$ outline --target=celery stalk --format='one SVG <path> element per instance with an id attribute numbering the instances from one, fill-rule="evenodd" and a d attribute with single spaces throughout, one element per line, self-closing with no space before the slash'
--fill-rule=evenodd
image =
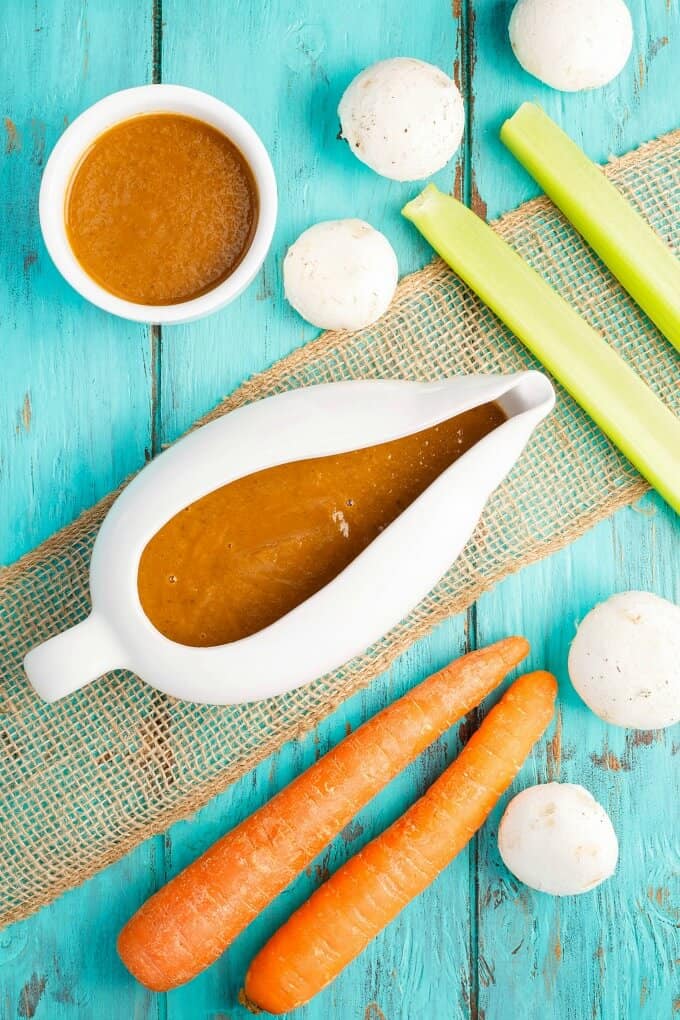
<path id="1" fill-rule="evenodd" d="M 501 239 L 497 234 L 469 209 L 431 184 L 402 210 L 454 271 L 484 301 L 566 389 L 675 511 L 680 513 L 680 421 L 594 329 Z"/>
<path id="2" fill-rule="evenodd" d="M 500 138 L 534 179 L 595 251 L 626 290 L 672 344 L 680 350 L 680 263 L 645 220 L 563 130 L 535 104 L 526 102 L 502 125 Z"/>

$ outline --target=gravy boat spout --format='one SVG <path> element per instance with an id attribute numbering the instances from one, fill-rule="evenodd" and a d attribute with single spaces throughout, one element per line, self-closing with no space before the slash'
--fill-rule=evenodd
<path id="1" fill-rule="evenodd" d="M 514 466 L 535 429 L 555 404 L 553 387 L 541 372 L 531 371 L 504 376 L 460 376 L 430 383 L 384 380 L 325 384 L 286 392 L 237 409 L 189 434 L 145 467 L 118 498 L 105 518 L 94 546 L 90 570 L 92 613 L 86 620 L 29 651 L 24 663 L 29 680 L 40 696 L 53 702 L 115 668 L 129 668 L 164 693 L 197 703 L 232 704 L 275 696 L 315 679 L 361 653 L 401 621 L 436 584 L 454 562 L 474 530 L 487 499 Z M 364 449 L 418 433 L 491 401 L 498 404 L 507 418 L 444 469 L 442 473 L 341 571 L 313 595 L 259 631 L 225 644 L 197 648 L 171 640 L 157 629 L 143 610 L 137 585 L 140 560 L 148 543 L 168 521 L 190 504 L 234 481 L 275 466 Z"/>

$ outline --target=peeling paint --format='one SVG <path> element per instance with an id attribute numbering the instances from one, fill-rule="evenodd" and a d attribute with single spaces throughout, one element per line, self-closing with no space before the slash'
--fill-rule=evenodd
<path id="1" fill-rule="evenodd" d="M 75 1005 L 76 1001 L 72 989 L 72 979 L 67 977 L 63 974 L 59 956 L 56 952 L 53 956 L 53 967 L 55 975 L 59 983 L 59 987 L 51 993 L 51 997 L 58 1003 L 66 1005 Z"/>
<path id="2" fill-rule="evenodd" d="M 590 758 L 595 766 L 604 770 L 616 772 L 632 770 L 635 762 L 636 750 L 642 747 L 647 747 L 663 739 L 663 731 L 655 730 L 637 730 L 627 732 L 625 739 L 625 749 L 622 755 L 618 756 L 613 753 L 605 743 L 601 754 L 591 753 Z"/>
<path id="3" fill-rule="evenodd" d="M 485 958 L 480 951 L 478 958 L 478 965 L 479 979 L 484 988 L 488 988 L 492 985 L 495 985 L 495 969 Z"/>
<path id="4" fill-rule="evenodd" d="M 23 268 L 24 274 L 28 274 L 31 267 L 37 262 L 38 256 L 36 251 L 32 250 L 27 252 L 24 256 L 23 261 Z"/>
<path id="5" fill-rule="evenodd" d="M 266 267 L 263 265 L 260 276 L 260 283 L 255 296 L 257 301 L 261 302 L 269 299 L 273 297 L 273 289 L 268 279 L 267 274 Z"/>
<path id="6" fill-rule="evenodd" d="M 641 54 L 638 58 L 638 86 L 641 90 L 644 86 L 646 78 L 646 67 L 644 58 Z"/>
<path id="7" fill-rule="evenodd" d="M 463 201 L 463 176 L 464 170 L 462 161 L 457 161 L 455 168 L 455 172 L 453 192 L 454 197 L 459 201 Z"/>
<path id="8" fill-rule="evenodd" d="M 273 786 L 276 776 L 277 764 L 276 758 L 273 758 L 270 764 L 270 767 L 268 773 L 268 784 Z"/>
<path id="9" fill-rule="evenodd" d="M 25 395 L 22 407 L 22 420 L 23 426 L 26 432 L 30 431 L 32 416 L 32 410 L 30 398 L 28 391 Z"/>
<path id="10" fill-rule="evenodd" d="M 20 150 L 21 146 L 21 141 L 20 136 L 14 123 L 9 117 L 5 117 L 4 122 L 6 134 L 5 153 L 8 154 Z"/>
<path id="11" fill-rule="evenodd" d="M 637 730 L 626 736 L 627 743 L 632 747 L 647 746 L 662 739 L 662 735 L 661 731 L 655 730 Z"/>
<path id="12" fill-rule="evenodd" d="M 604 980 L 606 967 L 605 959 L 605 952 L 603 946 L 598 946 L 593 955 L 598 964 L 600 980 L 601 982 Z"/>
<path id="13" fill-rule="evenodd" d="M 563 957 L 563 948 L 561 940 L 561 922 L 560 909 L 558 903 L 552 924 L 548 950 L 545 956 L 542 971 L 546 998 L 552 998 L 557 981 Z"/>
<path id="14" fill-rule="evenodd" d="M 606 771 L 631 771 L 631 764 L 623 758 L 619 758 L 605 746 L 602 754 L 591 753 L 590 758 L 595 766 Z"/>
<path id="15" fill-rule="evenodd" d="M 665 35 L 654 40 L 650 40 L 647 51 L 647 63 L 651 62 L 661 50 L 669 44 L 669 37 Z"/>
<path id="16" fill-rule="evenodd" d="M 469 103 L 470 107 L 470 119 L 472 122 L 472 112 L 474 104 L 474 91 L 472 87 L 472 82 L 476 66 L 477 58 L 476 31 L 476 12 L 471 5 L 468 10 L 468 14 L 467 35 L 468 43 L 469 63 L 468 72 L 470 87 Z"/>
<path id="17" fill-rule="evenodd" d="M 646 53 L 638 55 L 638 65 L 636 86 L 638 91 L 645 87 L 648 76 L 650 65 L 661 50 L 669 44 L 669 37 L 665 35 L 654 39 L 650 40 L 647 47 Z"/>
<path id="18" fill-rule="evenodd" d="M 385 1015 L 377 1002 L 373 1001 L 368 1003 L 365 1009 L 364 1020 L 386 1020 Z"/>
<path id="19" fill-rule="evenodd" d="M 34 1017 L 39 1004 L 45 989 L 47 981 L 46 977 L 40 976 L 34 972 L 29 980 L 23 987 L 19 997 L 18 1016 L 30 1020 Z"/>
<path id="20" fill-rule="evenodd" d="M 459 725 L 457 733 L 457 737 L 458 741 L 461 746 L 467 744 L 473 733 L 478 729 L 481 719 L 481 715 L 477 709 L 474 709 L 467 714 Z"/>
<path id="21" fill-rule="evenodd" d="M 364 831 L 364 826 L 356 820 L 347 824 L 343 830 L 342 828 L 341 835 L 343 841 L 347 844 L 354 841 L 362 835 Z"/>
<path id="22" fill-rule="evenodd" d="M 640 1007 L 644 1007 L 648 995 L 649 989 L 648 983 L 646 979 L 643 979 L 641 983 L 640 996 L 639 1001 Z"/>
<path id="23" fill-rule="evenodd" d="M 329 880 L 330 876 L 330 872 L 327 859 L 324 859 L 321 863 L 314 866 L 314 870 L 313 872 L 315 881 L 319 884 L 321 884 Z"/>
<path id="24" fill-rule="evenodd" d="M 634 730 L 627 733 L 625 739 L 625 749 L 622 755 L 618 756 L 613 753 L 605 742 L 601 755 L 594 753 L 590 755 L 591 760 L 595 766 L 606 771 L 631 771 L 635 762 L 636 750 L 643 747 L 648 747 L 655 743 L 663 740 L 663 730 Z"/>
<path id="25" fill-rule="evenodd" d="M 79 33 L 83 42 L 82 53 L 81 78 L 86 78 L 89 70 L 89 61 L 90 35 L 87 17 L 87 13 L 84 11 L 79 27 L 80 31 Z"/>
<path id="26" fill-rule="evenodd" d="M 472 172 L 471 187 L 471 208 L 478 216 L 486 222 L 488 209 L 487 204 L 483 199 L 476 183 L 474 171 Z"/>
<path id="27" fill-rule="evenodd" d="M 648 898 L 651 900 L 655 900 L 657 904 L 662 905 L 665 899 L 669 894 L 669 890 L 664 887 L 649 887 L 647 891 Z"/>
<path id="28" fill-rule="evenodd" d="M 650 886 L 647 890 L 647 898 L 654 906 L 654 912 L 661 918 L 672 923 L 675 927 L 680 920 L 680 907 L 675 904 L 672 898 L 670 889 L 665 886 Z M 646 909 L 642 907 L 643 913 Z"/>
<path id="29" fill-rule="evenodd" d="M 549 781 L 555 781 L 559 779 L 562 759 L 562 710 L 558 707 L 556 718 L 555 732 L 552 738 L 547 744 L 547 770 Z"/>
<path id="30" fill-rule="evenodd" d="M 30 122 L 30 130 L 32 142 L 32 147 L 31 162 L 38 167 L 42 167 L 44 163 L 45 155 L 46 137 L 45 124 L 40 120 L 33 118 Z"/>
<path id="31" fill-rule="evenodd" d="M 461 79 L 461 62 L 459 57 L 457 57 L 454 62 L 453 69 L 453 79 L 458 89 L 462 92 Z"/>

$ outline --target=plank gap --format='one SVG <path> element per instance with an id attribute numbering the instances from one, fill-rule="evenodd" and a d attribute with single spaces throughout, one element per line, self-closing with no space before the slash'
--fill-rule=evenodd
<path id="1" fill-rule="evenodd" d="M 151 325 L 150 330 L 151 356 L 151 453 L 154 458 L 161 450 L 161 400 L 162 334 L 160 325 Z M 162 0 L 152 0 L 152 51 L 151 80 L 154 85 L 162 82 Z"/>
<path id="2" fill-rule="evenodd" d="M 161 453 L 162 419 L 161 409 L 162 337 L 161 326 L 153 323 L 150 327 L 151 359 L 151 446 L 152 458 Z M 151 80 L 154 85 L 162 82 L 162 0 L 152 0 L 152 51 Z M 157 871 L 160 878 L 159 886 L 163 885 L 169 880 L 171 869 L 171 837 L 169 831 L 154 838 L 154 853 Z M 156 1020 L 168 1020 L 168 1001 L 167 992 L 150 996 L 155 1004 Z"/>
<path id="3" fill-rule="evenodd" d="M 154 458 L 161 450 L 162 422 L 161 415 L 161 396 L 162 388 L 161 384 L 162 362 L 162 333 L 160 325 L 150 325 L 151 358 L 151 453 Z"/>
<path id="4" fill-rule="evenodd" d="M 474 98 L 472 81 L 474 66 L 474 49 L 473 34 L 474 19 L 473 0 L 467 0 L 459 6 L 459 34 L 460 88 L 464 103 L 465 122 L 464 127 L 462 162 L 462 185 L 460 199 L 469 208 L 472 203 L 472 134 Z"/>
<path id="5" fill-rule="evenodd" d="M 162 10 L 162 0 L 152 0 L 152 74 L 151 79 L 154 84 L 161 83 L 162 79 L 162 37 L 163 33 Z"/>
<path id="6" fill-rule="evenodd" d="M 479 879 L 480 852 L 478 835 L 474 835 L 469 845 L 468 866 L 469 924 L 469 972 L 468 976 L 469 988 L 469 1020 L 477 1020 L 479 1013 Z M 466 611 L 465 640 L 465 651 L 469 652 L 478 648 L 478 618 L 477 605 L 475 601 Z M 466 736 L 477 729 L 481 723 L 482 714 L 479 708 L 475 708 L 468 715 L 465 727 Z"/>
<path id="7" fill-rule="evenodd" d="M 472 140 L 474 96 L 473 91 L 474 49 L 474 0 L 464 0 L 458 9 L 459 33 L 460 88 L 464 103 L 465 119 L 462 159 L 462 175 L 460 199 L 466 206 L 471 207 L 473 195 L 473 153 Z M 480 855 L 479 838 L 475 834 L 469 846 L 468 862 L 469 938 L 468 1007 L 470 1020 L 477 1020 L 479 1013 L 479 875 Z M 479 644 L 477 602 L 466 609 L 465 632 L 465 651 L 469 652 L 478 648 Z M 466 733 L 476 730 L 481 722 L 481 711 L 475 708 L 468 716 L 468 724 L 465 728 Z"/>

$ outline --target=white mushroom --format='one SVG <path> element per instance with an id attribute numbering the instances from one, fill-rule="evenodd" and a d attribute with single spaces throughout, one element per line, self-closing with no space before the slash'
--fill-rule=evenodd
<path id="1" fill-rule="evenodd" d="M 680 721 L 680 607 L 652 593 L 632 591 L 612 596 L 589 612 L 579 626 L 569 652 L 568 667 L 571 680 L 580 696 L 596 715 L 613 724 L 641 729 L 663 728 Z"/>
<path id="2" fill-rule="evenodd" d="M 400 57 L 379 62 L 365 69 L 350 84 L 343 95 L 338 108 L 342 137 L 347 141 L 355 155 L 379 174 L 396 181 L 413 181 L 428 177 L 443 167 L 452 157 L 461 142 L 465 117 L 462 97 L 453 80 L 437 67 L 416 59 Z"/>
<path id="3" fill-rule="evenodd" d="M 624 67 L 632 49 L 633 29 L 629 11 L 623 0 L 518 0 L 510 18 L 509 29 L 510 41 L 516 57 L 525 70 L 553 88 L 569 92 L 600 87 L 615 78 Z"/>
<path id="4" fill-rule="evenodd" d="M 555 895 L 584 894 L 614 874 L 618 857 L 618 841 L 608 814 L 586 789 L 579 785 L 554 783 L 529 787 L 513 798 L 508 805 L 501 820 L 498 835 L 499 851 L 506 866 L 520 881 L 537 890 Z"/>
<path id="5" fill-rule="evenodd" d="M 284 289 L 287 299 L 303 318 L 320 328 L 356 330 L 371 324 L 385 312 L 391 302 L 398 280 L 398 265 L 394 250 L 385 236 L 365 222 L 357 219 L 321 222 L 304 231 L 287 252 L 283 266 Z"/>

